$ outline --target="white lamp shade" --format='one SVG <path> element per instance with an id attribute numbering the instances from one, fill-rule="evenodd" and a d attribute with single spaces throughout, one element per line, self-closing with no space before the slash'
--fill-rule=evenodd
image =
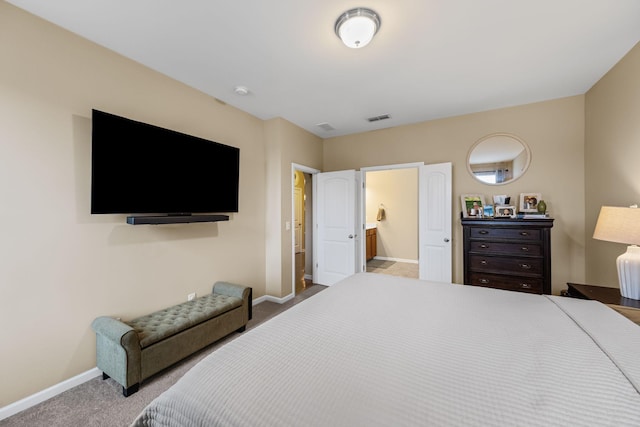
<path id="1" fill-rule="evenodd" d="M 361 48 L 369 44 L 380 27 L 380 20 L 377 14 L 373 10 L 362 8 L 356 8 L 348 11 L 341 15 L 336 22 L 335 28 L 335 32 L 345 45 L 351 48 Z"/>
<path id="2" fill-rule="evenodd" d="M 638 208 L 602 206 L 593 235 L 595 239 L 613 242 L 629 244 L 640 244 L 640 208 Z"/>

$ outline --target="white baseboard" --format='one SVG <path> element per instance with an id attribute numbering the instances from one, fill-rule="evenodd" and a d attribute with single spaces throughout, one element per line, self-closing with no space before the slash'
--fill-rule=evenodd
<path id="1" fill-rule="evenodd" d="M 275 303 L 282 304 L 288 301 L 294 297 L 293 293 L 288 295 L 280 298 L 268 295 L 265 295 L 258 298 L 254 300 L 252 305 L 255 305 L 265 301 L 273 302 Z"/>
<path id="2" fill-rule="evenodd" d="M 54 385 L 46 389 L 8 405 L 0 408 L 0 421 L 38 404 L 74 387 L 86 382 L 102 374 L 102 373 L 97 367 L 89 370 L 76 376 Z"/>
<path id="3" fill-rule="evenodd" d="M 408 263 L 417 264 L 420 262 L 417 260 L 406 259 L 387 257 L 382 257 L 376 256 L 373 258 L 377 260 L 390 261 Z"/>
<path id="4" fill-rule="evenodd" d="M 263 296 L 256 298 L 252 300 L 252 306 L 254 306 L 264 301 L 266 301 L 266 296 Z"/>
<path id="5" fill-rule="evenodd" d="M 264 301 L 274 302 L 279 304 L 283 304 L 293 298 L 293 294 L 289 294 L 281 298 L 275 297 L 270 296 L 272 295 L 265 295 L 257 299 L 261 302 Z"/>

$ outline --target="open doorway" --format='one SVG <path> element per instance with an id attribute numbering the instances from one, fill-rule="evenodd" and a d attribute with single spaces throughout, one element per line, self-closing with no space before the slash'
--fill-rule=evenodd
<path id="1" fill-rule="evenodd" d="M 313 240 L 314 236 L 313 229 L 313 176 L 320 171 L 292 163 L 292 214 L 293 222 L 292 245 L 292 292 L 294 296 L 301 292 L 312 284 L 313 276 Z"/>
<path id="2" fill-rule="evenodd" d="M 366 271 L 376 273 L 415 278 L 419 276 L 418 205 L 419 197 L 418 187 L 419 183 L 418 165 L 402 165 L 403 167 L 391 166 L 374 170 L 363 168 L 364 179 L 365 183 L 364 206 L 366 232 Z"/>

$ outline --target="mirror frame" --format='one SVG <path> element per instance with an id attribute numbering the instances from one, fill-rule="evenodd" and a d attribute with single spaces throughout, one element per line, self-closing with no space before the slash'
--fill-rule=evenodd
<path id="1" fill-rule="evenodd" d="M 510 133 L 500 132 L 484 135 L 474 143 L 469 150 L 466 159 L 467 170 L 474 179 L 483 184 L 493 186 L 507 185 L 517 180 L 527 172 L 531 163 L 532 155 L 531 149 L 525 141 L 516 135 Z M 521 174 L 505 182 L 497 183 L 488 183 L 480 179 L 476 176 L 471 168 L 470 160 L 473 150 L 480 144 L 488 139 L 492 138 L 494 137 L 508 137 L 513 139 L 522 144 L 527 154 L 527 159 Z"/>

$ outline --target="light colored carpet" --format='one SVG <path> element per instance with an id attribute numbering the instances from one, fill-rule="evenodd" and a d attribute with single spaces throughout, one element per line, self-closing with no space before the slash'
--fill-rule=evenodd
<path id="1" fill-rule="evenodd" d="M 140 412 L 155 398 L 181 378 L 191 367 L 221 346 L 239 336 L 239 333 L 234 333 L 149 379 L 142 384 L 139 391 L 127 398 L 123 397 L 121 386 L 111 379 L 103 381 L 101 377 L 95 378 L 48 400 L 4 420 L 0 421 L 0 427 L 15 427 L 20 426 L 39 427 L 60 427 L 129 426 Z M 253 319 L 248 322 L 247 331 L 311 296 L 327 287 L 320 285 L 311 285 L 291 300 L 283 304 L 263 302 L 253 307 Z"/>
<path id="2" fill-rule="evenodd" d="M 373 259 L 367 262 L 367 272 L 413 278 L 418 278 L 419 270 L 418 264 L 401 262 Z"/>

